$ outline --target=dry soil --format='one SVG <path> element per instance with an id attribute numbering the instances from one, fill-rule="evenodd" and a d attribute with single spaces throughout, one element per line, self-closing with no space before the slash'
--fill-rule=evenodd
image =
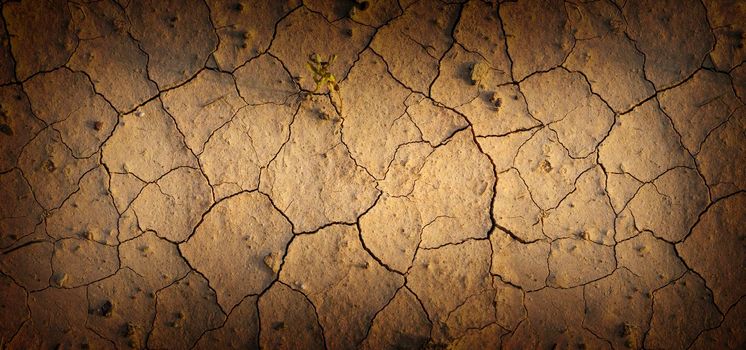
<path id="1" fill-rule="evenodd" d="M 0 349 L 62 348 L 469 349 L 746 348 L 746 49 L 746 2 L 737 0 L 458 1 L 228 0 L 2 0 L 0 63 Z M 337 59 L 322 69 L 338 83 L 316 85 L 307 63 L 312 53 Z"/>

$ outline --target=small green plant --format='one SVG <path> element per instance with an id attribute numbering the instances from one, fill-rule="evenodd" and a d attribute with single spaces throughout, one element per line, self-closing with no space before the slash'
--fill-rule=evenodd
<path id="1" fill-rule="evenodd" d="M 313 93 L 317 93 L 322 88 L 326 86 L 329 91 L 331 100 L 338 114 L 341 114 L 342 106 L 342 101 L 340 93 L 340 89 L 335 76 L 329 71 L 330 67 L 336 59 L 337 55 L 330 55 L 327 60 L 322 60 L 321 56 L 315 53 L 310 55 L 306 66 L 313 75 L 313 80 L 316 84 Z"/>

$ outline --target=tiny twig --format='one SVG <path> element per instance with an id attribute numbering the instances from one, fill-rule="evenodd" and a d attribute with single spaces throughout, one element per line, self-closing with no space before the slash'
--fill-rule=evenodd
<path id="1" fill-rule="evenodd" d="M 223 95 L 219 97 L 218 97 L 203 105 L 202 104 L 202 108 L 205 108 L 210 106 L 220 101 L 227 102 L 225 99 L 225 97 L 227 96 Z"/>
<path id="2" fill-rule="evenodd" d="M 696 107 L 700 108 L 710 103 L 723 97 L 723 94 L 716 96 L 703 101 L 696 105 Z"/>

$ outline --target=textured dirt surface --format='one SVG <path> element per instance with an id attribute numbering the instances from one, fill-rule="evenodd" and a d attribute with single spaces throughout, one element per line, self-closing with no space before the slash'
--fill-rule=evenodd
<path id="1" fill-rule="evenodd" d="M 224 349 L 418 349 L 745 349 L 746 345 L 746 2 L 735 0 L 648 0 L 546 1 L 416 0 L 171 0 L 1 1 L 0 50 L 0 349 Z M 337 59 L 326 67 L 338 83 L 317 87 L 306 64 L 312 53 Z"/>

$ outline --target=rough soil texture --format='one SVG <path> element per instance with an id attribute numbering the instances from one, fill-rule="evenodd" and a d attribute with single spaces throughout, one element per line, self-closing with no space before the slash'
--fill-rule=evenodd
<path id="1" fill-rule="evenodd" d="M 0 349 L 559 349 L 746 349 L 746 2 L 734 0 L 483 1 L 479 0 L 167 0 L 31 1 L 1 1 L 0 50 Z M 306 63 L 312 53 L 337 59 L 325 68 L 338 82 L 317 87 Z"/>

